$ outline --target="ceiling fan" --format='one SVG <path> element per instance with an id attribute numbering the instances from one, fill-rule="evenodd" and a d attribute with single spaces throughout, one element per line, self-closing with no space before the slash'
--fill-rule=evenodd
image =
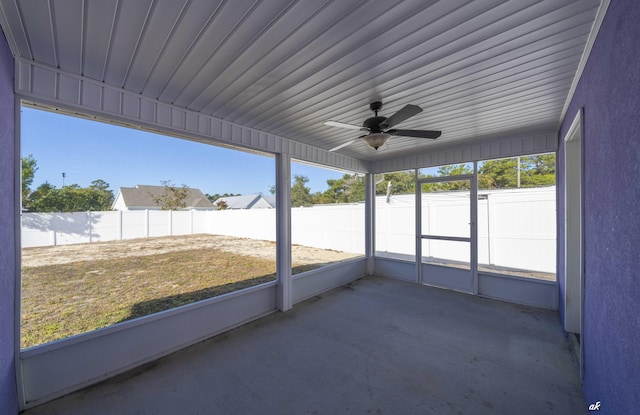
<path id="1" fill-rule="evenodd" d="M 370 108 L 376 115 L 365 120 L 362 127 L 346 123 L 334 121 L 327 121 L 323 124 L 335 127 L 365 131 L 369 133 L 335 147 L 328 151 L 336 151 L 362 139 L 371 147 L 377 150 L 380 147 L 384 145 L 390 136 L 400 136 L 433 139 L 437 139 L 441 134 L 441 131 L 394 129 L 390 128 L 421 112 L 423 109 L 416 105 L 408 104 L 388 118 L 382 116 L 378 116 L 378 112 L 382 107 L 382 102 L 377 101 L 370 104 Z"/>

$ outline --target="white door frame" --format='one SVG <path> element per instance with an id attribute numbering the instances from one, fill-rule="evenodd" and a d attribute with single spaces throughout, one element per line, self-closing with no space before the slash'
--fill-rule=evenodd
<path id="1" fill-rule="evenodd" d="M 565 289 L 563 301 L 564 305 L 564 331 L 579 334 L 583 333 L 583 291 L 584 287 L 583 238 L 583 209 L 584 205 L 583 196 L 583 147 L 582 143 L 583 129 L 583 109 L 581 108 L 576 115 L 564 138 L 564 176 L 565 180 L 564 187 L 565 204 L 564 209 L 565 220 L 564 225 L 565 248 L 564 269 L 564 285 Z"/>
<path id="2" fill-rule="evenodd" d="M 427 239 L 446 240 L 450 241 L 469 242 L 470 252 L 470 269 L 473 285 L 473 294 L 478 294 L 477 253 L 477 163 L 474 163 L 474 173 L 462 175 L 424 178 L 418 178 L 416 173 L 416 261 L 416 281 L 419 283 L 424 283 L 422 261 L 422 240 Z M 422 235 L 422 184 L 458 181 L 468 181 L 470 182 L 470 191 L 469 222 L 470 230 L 469 237 L 438 236 L 426 235 Z"/>

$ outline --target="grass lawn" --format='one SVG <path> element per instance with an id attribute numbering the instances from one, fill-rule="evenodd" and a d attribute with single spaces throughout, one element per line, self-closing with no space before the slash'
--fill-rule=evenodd
<path id="1" fill-rule="evenodd" d="M 244 288 L 275 280 L 275 261 L 207 248 L 143 256 L 75 262 L 64 264 L 22 268 L 22 330 L 21 347 L 25 348 L 82 333 Z M 317 265 L 296 266 L 295 273 L 315 268 Z"/>

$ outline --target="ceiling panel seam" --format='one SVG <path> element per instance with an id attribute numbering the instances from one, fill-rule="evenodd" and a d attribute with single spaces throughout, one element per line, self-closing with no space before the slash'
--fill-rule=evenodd
<path id="1" fill-rule="evenodd" d="M 232 28 L 217 44 L 203 61 L 198 68 L 190 78 L 169 101 L 172 103 L 179 99 L 182 94 L 201 73 L 215 55 L 228 41 L 232 36 L 248 18 L 255 9 L 259 5 L 259 1 L 256 1 L 247 12 L 245 12 L 241 18 L 236 22 Z M 188 108 L 188 105 L 184 106 Z"/>
<path id="2" fill-rule="evenodd" d="M 16 1 L 14 3 L 19 14 L 18 19 L 20 23 L 21 30 L 25 38 L 28 53 L 28 57 L 33 60 L 34 58 L 33 49 L 30 38 L 28 34 L 24 23 L 24 19 L 22 18 L 23 12 L 21 5 L 22 4 Z M 15 56 L 21 56 L 20 54 Z"/>
<path id="3" fill-rule="evenodd" d="M 257 42 L 264 33 L 265 33 L 288 12 L 297 0 L 293 0 L 288 3 L 286 7 L 279 11 L 279 13 L 275 16 L 263 27 L 257 33 L 252 35 L 250 39 L 238 50 L 232 58 L 227 60 L 218 71 L 219 75 L 223 73 L 247 50 Z M 210 85 L 202 89 L 196 94 L 195 98 L 191 98 L 191 103 L 185 106 L 189 108 L 193 108 L 193 103 L 199 100 L 208 90 L 212 86 Z M 209 100 L 202 104 L 198 105 L 198 109 L 206 107 L 211 100 Z"/>
<path id="4" fill-rule="evenodd" d="M 14 56 L 21 56 L 20 49 L 18 45 L 18 41 L 13 36 L 9 36 L 9 34 L 5 32 L 5 37 L 11 51 Z M 6 9 L 4 3 L 0 3 L 0 26 L 3 27 L 10 28 L 11 26 L 8 18 Z"/>
<path id="5" fill-rule="evenodd" d="M 234 57 L 225 63 L 223 67 L 219 69 L 219 73 L 223 73 L 235 63 L 239 57 L 243 54 L 260 39 L 260 37 L 273 27 L 294 5 L 299 0 L 293 0 L 276 16 L 271 19 L 266 26 L 253 36 L 251 40 L 234 55 Z M 196 101 L 210 89 L 212 85 L 210 85 L 195 96 L 194 101 Z M 215 99 L 215 96 L 209 99 L 199 106 L 204 109 Z"/>
<path id="6" fill-rule="evenodd" d="M 305 86 L 305 93 L 311 88 L 316 87 L 323 91 L 320 95 L 329 93 L 333 94 L 330 89 L 334 87 L 321 86 L 322 83 L 331 82 L 335 83 L 339 81 L 332 81 L 332 79 L 346 71 L 349 67 L 341 69 L 339 72 L 335 72 L 331 75 L 320 80 L 313 86 Z M 412 62 L 418 60 L 418 59 L 423 60 L 427 59 L 428 53 L 421 52 L 419 56 L 406 61 L 403 60 L 400 55 L 395 55 L 393 62 L 401 62 L 403 66 L 408 62 Z M 364 86 L 360 90 L 364 91 L 359 93 L 366 93 L 369 88 L 365 85 L 367 80 L 363 80 L 362 82 L 351 79 L 351 90 L 362 85 Z M 450 41 L 445 42 L 443 41 L 441 45 L 430 51 L 430 53 L 435 53 L 436 50 L 440 50 L 446 46 L 450 48 L 454 42 Z M 404 53 L 409 50 L 414 50 L 421 47 L 421 45 L 417 44 L 406 49 Z M 316 111 L 310 107 L 308 102 L 305 102 L 306 105 L 305 110 L 309 112 Z M 464 49 L 458 49 L 455 53 L 447 49 L 447 54 L 457 53 L 467 49 L 466 45 Z M 390 70 L 386 70 L 385 76 L 394 78 L 394 82 L 397 82 L 397 78 L 390 76 Z M 354 95 L 353 91 L 343 91 L 342 95 Z M 277 107 L 271 107 L 269 111 L 278 114 Z M 262 127 L 268 129 L 272 126 L 269 124 L 265 124 L 263 120 Z M 460 39 L 469 37 L 473 33 L 469 32 L 460 38 Z M 300 118 L 301 114 L 292 114 L 291 117 L 295 116 L 297 120 Z M 422 68 L 421 64 L 416 63 L 414 66 L 417 68 Z M 333 61 L 335 61 L 332 67 L 335 67 L 335 63 L 344 58 L 340 58 Z M 283 106 L 285 103 L 281 101 L 277 105 Z M 437 37 L 442 37 L 444 33 L 439 33 Z M 398 63 L 393 69 L 400 67 L 400 63 Z M 316 100 L 320 99 L 319 95 L 315 95 Z M 399 38 L 392 43 L 396 43 L 400 41 Z M 313 105 L 321 105 L 321 103 L 319 102 Z M 428 30 L 434 30 L 427 26 Z M 455 27 L 449 29 L 449 31 L 455 29 Z M 385 89 L 381 85 L 380 89 Z M 294 95 L 288 99 L 293 99 Z M 445 15 L 451 14 L 453 12 L 450 12 Z M 371 59 L 370 55 L 367 59 Z M 360 83 L 353 84 L 358 81 Z M 349 61 L 355 60 L 354 58 Z M 440 19 L 444 16 L 440 16 Z M 352 66 L 355 64 L 349 64 Z"/>
<path id="7" fill-rule="evenodd" d="M 148 24 L 149 20 L 155 9 L 157 4 L 156 0 L 152 0 L 149 7 L 139 34 L 137 39 L 123 78 L 122 82 L 120 86 L 124 88 L 127 82 L 133 62 L 135 61 L 138 53 L 141 42 L 147 32 Z"/>
<path id="8" fill-rule="evenodd" d="M 345 90 L 341 92 L 341 94 L 353 97 L 354 95 L 353 89 L 356 87 L 352 86 L 351 85 L 350 90 Z M 290 117 L 294 117 L 299 121 L 305 116 L 298 113 L 304 110 L 300 110 L 294 114 L 289 111 Z M 305 102 L 305 107 L 304 111 L 308 112 L 312 112 L 312 108 L 309 106 L 308 102 Z M 259 124 L 260 128 L 269 129 L 273 124 Z M 433 77 L 435 76 L 433 71 L 429 71 L 429 75 L 421 75 L 420 77 L 428 76 Z M 459 61 L 467 60 L 471 58 L 471 56 L 465 56 Z M 363 92 L 358 92 L 358 94 L 367 93 L 363 89 Z M 395 77 L 394 82 L 396 82 L 399 80 Z M 320 103 L 316 103 L 315 105 L 320 105 Z M 485 57 L 482 61 L 486 61 Z M 394 83 L 394 87 L 398 88 L 397 87 Z M 292 97 L 288 98 L 292 100 Z M 381 86 L 382 90 L 384 88 Z M 449 65 L 446 66 L 449 68 Z"/>
<path id="9" fill-rule="evenodd" d="M 110 61 L 112 54 L 113 43 L 115 27 L 121 12 L 120 0 L 116 0 L 115 3 L 114 11 L 110 29 L 108 39 L 103 66 L 100 79 L 102 81 L 104 81 L 106 76 L 106 71 Z M 85 38 L 87 32 L 83 31 Z M 83 0 L 83 5 L 85 4 L 86 0 Z M 86 12 L 86 6 L 85 8 L 85 14 Z M 84 61 L 83 63 L 83 69 L 84 67 Z M 86 15 L 85 20 L 86 22 Z"/>
<path id="10" fill-rule="evenodd" d="M 218 15 L 225 2 L 224 0 L 219 3 L 219 4 L 214 11 L 209 17 L 205 23 L 200 29 L 196 35 L 192 40 L 188 48 L 186 48 L 180 59 L 177 60 L 175 65 L 163 84 L 158 90 L 157 96 L 154 97 L 158 99 L 164 92 L 167 86 L 174 78 L 176 73 L 182 66 L 186 60 L 186 57 L 191 54 L 195 46 L 210 28 L 212 23 Z"/>
<path id="11" fill-rule="evenodd" d="M 80 37 L 79 60 L 80 68 L 79 73 L 84 76 L 85 70 L 86 48 L 86 43 L 87 31 L 86 27 L 87 13 L 86 0 L 81 0 L 81 10 L 82 20 L 80 24 Z M 109 48 L 107 48 L 106 53 L 105 64 L 103 65 L 103 69 L 102 74 L 99 80 L 104 82 L 104 76 L 105 72 L 106 64 L 109 54 Z M 113 28 L 113 22 L 112 24 L 112 30 Z"/>
<path id="12" fill-rule="evenodd" d="M 261 78 L 268 78 L 270 74 L 274 72 L 277 68 L 282 66 L 302 50 L 308 47 L 310 43 L 317 40 L 317 38 L 330 30 L 349 15 L 352 11 L 358 8 L 367 1 L 363 0 L 355 6 L 347 13 L 343 14 L 340 19 L 336 19 L 332 24 L 324 28 L 321 32 L 316 34 L 306 42 L 300 44 L 287 53 L 287 56 L 280 59 L 260 74 L 252 75 L 250 79 L 256 82 Z M 298 33 L 314 18 L 327 8 L 329 4 L 334 2 L 334 0 L 329 0 L 323 4 L 321 8 L 317 9 L 313 14 L 309 16 L 295 28 L 295 30 L 264 54 L 254 65 L 249 66 L 231 82 L 220 92 L 219 100 L 225 100 L 224 92 L 230 89 L 234 84 L 239 83 L 243 76 L 248 77 L 248 73 L 258 67 L 258 63 L 269 56 L 269 52 L 273 50 L 278 46 L 288 41 L 294 34 Z M 215 113 L 215 109 L 209 109 L 209 113 Z M 247 83 L 246 79 L 241 81 Z M 231 90 L 229 94 L 234 93 Z"/>
<path id="13" fill-rule="evenodd" d="M 149 79 L 155 70 L 160 59 L 164 54 L 169 43 L 175 34 L 179 24 L 183 19 L 186 11 L 191 1 L 192 0 L 185 0 L 185 1 L 169 32 L 162 45 L 156 57 L 151 65 L 149 70 L 141 86 L 138 91 L 140 94 L 144 90 L 146 86 Z"/>
<path id="14" fill-rule="evenodd" d="M 266 94 L 268 90 L 277 84 L 284 82 L 280 80 L 239 105 L 237 110 L 234 113 L 241 112 L 243 107 L 247 106 L 252 101 L 258 101 L 259 103 L 255 110 L 262 115 L 271 112 L 279 115 L 281 110 L 278 106 L 287 106 L 286 102 L 293 98 L 296 95 L 292 95 L 293 89 L 301 88 L 303 92 L 309 92 L 312 88 L 338 74 L 342 73 L 346 69 L 334 69 L 341 60 L 347 60 L 347 58 L 355 52 L 366 50 L 371 43 L 372 47 L 377 41 L 376 49 L 383 49 L 379 44 L 381 39 L 375 39 L 367 40 L 366 44 L 358 43 L 354 43 L 351 47 L 347 42 L 347 38 L 364 29 L 352 24 L 351 25 L 355 29 L 324 49 L 317 52 L 315 60 L 328 53 L 328 50 L 332 48 L 339 48 L 339 44 L 344 44 L 343 49 L 338 56 L 334 56 L 332 60 L 317 67 L 311 65 L 313 61 L 305 62 L 297 68 L 291 70 L 291 73 L 298 73 L 304 67 L 311 67 L 305 71 L 313 73 L 316 76 L 325 70 L 330 69 L 336 73 L 317 81 L 314 85 L 297 86 L 297 82 L 293 82 L 293 85 L 284 85 L 279 87 L 276 91 L 270 92 L 266 98 L 259 98 L 263 95 Z M 269 97 L 278 96 L 285 91 L 287 91 L 288 98 L 285 100 L 280 99 L 275 106 L 269 102 Z M 244 122 L 257 123 L 256 119 L 250 119 L 242 118 L 237 121 Z M 384 27 L 378 27 L 379 32 L 389 29 Z M 309 75 L 302 74 L 303 79 L 307 79 Z M 228 118 L 234 119 L 233 112 Z M 369 23 L 366 27 L 373 27 Z M 351 56 L 348 60 L 354 60 Z"/>
<path id="15" fill-rule="evenodd" d="M 420 90 L 412 94 L 416 98 L 409 98 L 412 96 L 406 96 L 405 101 L 408 102 L 414 102 L 427 97 L 431 98 L 434 95 L 428 95 L 429 90 L 439 86 L 442 90 L 448 84 L 456 82 L 469 77 L 475 76 L 480 72 L 475 72 L 477 73 L 464 75 L 463 77 L 456 78 L 445 82 L 438 85 L 432 85 L 428 83 L 425 83 L 425 87 Z M 478 81 L 478 79 L 484 79 L 484 77 L 476 79 L 471 78 L 465 83 L 474 83 Z M 353 118 L 343 118 L 343 120 L 349 122 L 353 122 Z M 482 71 L 489 70 L 492 68 L 495 69 L 495 66 L 490 66 Z M 330 112 L 323 112 L 323 114 L 327 114 L 326 117 L 330 117 Z M 462 88 L 465 84 L 461 84 L 455 88 Z M 432 103 L 435 101 L 430 98 L 429 102 Z M 503 72 L 507 72 L 508 68 L 503 71 Z M 447 96 L 445 95 L 441 98 L 443 99 Z M 547 65 L 552 65 L 552 63 L 548 63 Z M 393 94 L 388 97 L 392 98 Z M 446 89 L 447 92 L 451 89 Z M 391 89 L 387 90 L 391 92 Z M 437 96 L 439 94 L 433 94 Z"/>
<path id="16" fill-rule="evenodd" d="M 352 16 L 358 9 L 368 1 L 364 1 L 359 3 L 321 32 L 316 37 L 311 43 L 307 44 L 307 48 L 315 50 L 315 55 L 314 59 L 320 56 L 327 55 L 331 49 L 344 42 L 346 38 L 361 30 L 358 24 L 349 24 L 347 27 L 353 28 L 347 33 L 337 38 L 333 42 L 325 41 L 319 45 L 320 49 L 312 45 L 313 42 L 319 42 L 322 36 L 333 34 L 332 28 L 337 26 L 345 20 L 353 19 L 358 17 L 358 15 Z M 272 88 L 283 81 L 281 79 L 277 79 L 263 87 L 261 91 L 245 99 L 237 104 L 238 107 L 225 115 L 231 119 L 235 119 L 240 113 L 246 112 L 245 108 L 251 101 L 264 102 L 268 97 L 260 98 Z M 312 60 L 298 59 L 301 63 L 293 68 L 287 60 L 283 61 L 282 66 L 287 66 L 287 72 L 291 74 L 298 73 L 304 66 L 311 66 Z M 268 95 L 279 95 L 289 87 L 282 87 L 276 92 L 271 93 Z M 312 69 L 315 72 L 320 71 L 331 64 L 328 63 L 321 67 Z M 338 59 L 353 51 L 353 48 L 333 59 Z M 398 2 L 390 7 L 393 7 L 400 2 Z M 300 48 L 300 52 L 306 48 Z M 294 59 L 292 55 L 289 59 Z M 354 48 L 360 47 L 356 45 Z"/>
<path id="17" fill-rule="evenodd" d="M 48 0 L 48 12 L 49 22 L 51 34 L 51 41 L 53 50 L 52 55 L 54 59 L 54 66 L 59 69 L 60 66 L 59 61 L 57 42 L 56 28 L 54 14 L 54 7 L 50 0 Z"/>

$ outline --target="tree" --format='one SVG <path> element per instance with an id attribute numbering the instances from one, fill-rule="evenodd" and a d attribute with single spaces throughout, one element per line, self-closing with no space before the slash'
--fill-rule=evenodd
<path id="1" fill-rule="evenodd" d="M 160 181 L 163 186 L 163 191 L 158 194 L 152 194 L 152 200 L 163 210 L 178 210 L 187 206 L 186 200 L 188 196 L 188 192 L 189 188 L 185 185 L 177 187 L 172 184 L 170 180 Z"/>
<path id="2" fill-rule="evenodd" d="M 365 184 L 363 178 L 355 174 L 345 174 L 341 179 L 328 179 L 327 181 L 328 189 L 321 193 L 316 193 L 314 198 L 316 203 L 352 203 L 364 201 L 365 191 Z"/>
<path id="3" fill-rule="evenodd" d="M 437 177 L 455 176 L 460 175 L 472 174 L 473 170 L 466 164 L 456 164 L 452 165 L 443 166 L 439 167 L 437 171 Z"/>
<path id="4" fill-rule="evenodd" d="M 204 194 L 211 203 L 215 203 L 218 199 L 225 197 L 240 196 L 240 194 L 229 193 L 219 194 L 218 193 L 214 194 L 208 194 Z"/>
<path id="5" fill-rule="evenodd" d="M 396 195 L 401 194 L 411 194 L 415 192 L 415 177 L 413 173 L 401 171 L 402 172 L 385 173 L 382 181 L 376 185 L 376 195 L 386 195 L 388 190 L 389 183 L 391 183 L 391 193 Z"/>
<path id="6" fill-rule="evenodd" d="M 508 159 L 490 160 L 483 163 L 479 170 L 479 180 L 481 188 L 517 188 L 517 158 L 510 158 Z"/>
<path id="7" fill-rule="evenodd" d="M 54 186 L 47 182 L 45 182 L 33 191 L 23 203 L 24 206 L 27 210 L 37 212 L 49 212 L 58 211 L 57 207 L 59 204 L 57 201 L 57 190 Z"/>
<path id="8" fill-rule="evenodd" d="M 228 205 L 226 201 L 222 199 L 221 199 L 216 202 L 217 211 L 218 210 L 224 210 L 228 209 Z"/>
<path id="9" fill-rule="evenodd" d="M 518 167 L 518 158 L 513 158 L 485 161 L 479 169 L 479 182 L 480 188 L 490 189 L 493 188 L 518 188 L 518 169 L 520 169 L 520 187 L 524 188 L 546 186 L 550 186 L 555 184 L 555 154 L 548 154 L 533 156 L 526 156 L 520 157 L 520 164 Z"/>
<path id="10" fill-rule="evenodd" d="M 313 198 L 310 192 L 310 188 L 305 186 L 309 181 L 308 177 L 301 175 L 294 175 L 294 181 L 291 188 L 291 207 L 306 206 L 310 206 L 314 203 Z"/>
<path id="11" fill-rule="evenodd" d="M 554 153 L 542 155 L 521 157 L 521 187 L 537 187 L 554 185 L 556 180 L 556 159 Z"/>
<path id="12" fill-rule="evenodd" d="M 88 211 L 99 211 L 110 210 L 114 197 L 108 183 L 100 179 L 92 182 L 91 186 L 83 188 L 76 184 L 65 186 L 59 189 L 47 182 L 44 183 L 29 195 L 28 202 L 26 206 L 30 211 L 39 212 L 65 212 Z"/>
<path id="13" fill-rule="evenodd" d="M 35 173 L 38 169 L 36 161 L 32 154 L 30 154 L 21 158 L 21 192 L 23 201 L 27 200 L 30 192 L 31 192 L 30 187 L 32 184 L 34 179 Z"/>
<path id="14" fill-rule="evenodd" d="M 363 202 L 365 199 L 365 181 L 363 176 L 355 174 L 345 174 L 341 179 L 331 179 L 327 180 L 328 189 L 323 192 L 319 192 L 313 195 L 314 203 L 352 203 Z M 377 179 L 382 179 L 376 186 L 376 195 L 385 195 L 390 185 L 392 194 L 412 194 L 415 190 L 415 181 L 414 174 L 410 172 L 393 172 L 378 176 Z"/>
<path id="15" fill-rule="evenodd" d="M 110 210 L 114 200 L 114 195 L 113 191 L 109 189 L 109 183 L 101 179 L 96 180 L 92 181 L 88 189 L 89 189 L 88 195 L 91 199 L 91 203 L 92 209 L 88 210 Z"/>

